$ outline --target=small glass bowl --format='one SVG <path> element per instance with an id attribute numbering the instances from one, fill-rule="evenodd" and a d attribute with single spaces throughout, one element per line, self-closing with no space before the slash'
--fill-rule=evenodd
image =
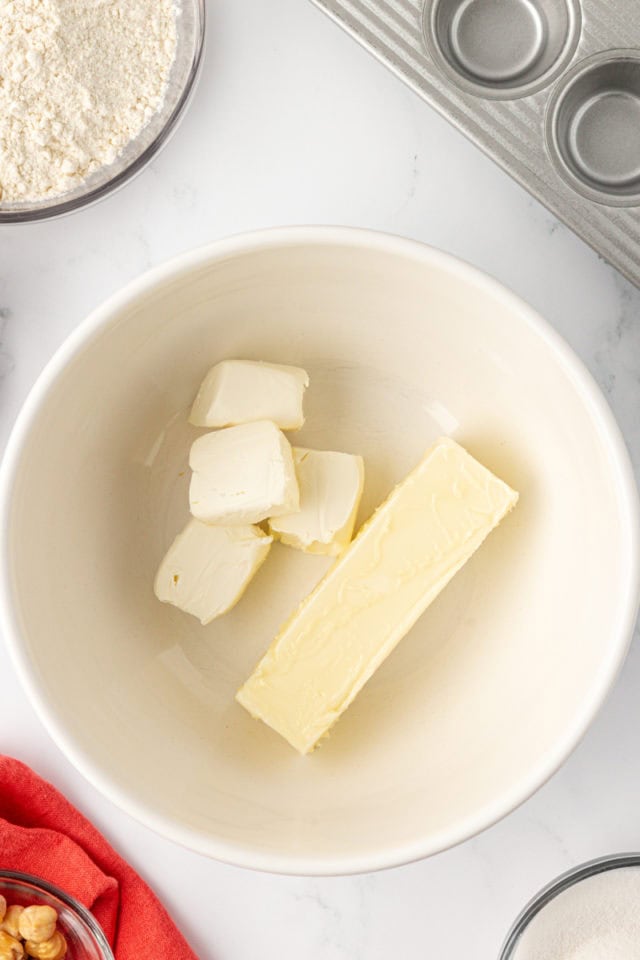
<path id="1" fill-rule="evenodd" d="M 92 914 L 72 897 L 45 881 L 32 876 L 10 871 L 0 870 L 0 892 L 6 899 L 9 904 L 18 904 L 26 907 L 32 904 L 49 905 L 58 912 L 58 928 L 64 935 L 68 944 L 67 960 L 114 960 L 113 954 L 102 930 Z"/>
<path id="2" fill-rule="evenodd" d="M 177 41 L 176 55 L 170 74 L 163 106 L 150 119 L 136 138 L 129 143 L 113 163 L 100 168 L 74 189 L 63 194 L 38 201 L 0 202 L 0 223 L 21 223 L 49 219 L 67 214 L 94 203 L 116 190 L 138 174 L 167 142 L 182 116 L 194 90 L 203 54 L 205 33 L 205 0 L 180 0 L 176 17 Z"/>
<path id="3" fill-rule="evenodd" d="M 640 854 L 629 853 L 603 857 L 589 861 L 559 876 L 547 885 L 527 904 L 514 923 L 499 954 L 499 960 L 513 960 L 516 950 L 523 935 L 531 922 L 554 898 L 576 884 L 598 874 L 623 868 L 640 867 Z"/>

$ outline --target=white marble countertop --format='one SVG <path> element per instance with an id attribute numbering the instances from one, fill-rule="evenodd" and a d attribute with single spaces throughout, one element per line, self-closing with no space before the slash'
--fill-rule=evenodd
<path id="1" fill-rule="evenodd" d="M 138 273 L 185 249 L 234 232 L 270 225 L 323 222 L 373 227 L 424 240 L 467 259 L 511 287 L 550 320 L 588 365 L 607 395 L 626 436 L 636 467 L 640 468 L 640 294 L 327 19 L 305 0 L 219 0 L 209 3 L 208 48 L 201 83 L 184 123 L 165 151 L 133 184 L 94 208 L 56 222 L 24 227 L 0 226 L 0 445 L 4 443 L 25 394 L 57 346 L 93 307 Z M 588 857 L 640 848 L 640 768 L 637 743 L 640 654 L 637 643 L 613 694 L 584 741 L 561 771 L 522 808 L 485 834 L 436 858 L 377 875 L 320 880 L 259 875 L 205 860 L 148 832 L 97 794 L 61 755 L 31 710 L 0 645 L 0 750 L 22 758 L 66 793 L 156 888 L 203 960 L 270 960 L 299 957 L 308 960 L 386 959 L 495 960 L 504 933 L 524 901 L 552 876 Z"/>

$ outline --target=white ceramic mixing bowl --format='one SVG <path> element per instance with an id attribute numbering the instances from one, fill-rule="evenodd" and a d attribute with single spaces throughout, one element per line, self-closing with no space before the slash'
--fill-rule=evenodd
<path id="1" fill-rule="evenodd" d="M 603 701 L 623 660 L 633 626 L 638 596 L 638 523 L 636 491 L 623 441 L 602 396 L 570 349 L 531 309 L 492 280 L 443 253 L 398 238 L 343 229 L 296 228 L 234 238 L 188 254 L 138 279 L 96 311 L 56 354 L 27 401 L 7 450 L 0 485 L 2 525 L 0 599 L 5 637 L 33 703 L 55 739 L 81 772 L 116 803 L 162 834 L 205 854 L 254 868 L 311 874 L 344 873 L 386 867 L 434 853 L 477 833 L 526 799 L 567 758 Z M 437 600 L 362 692 L 317 753 L 303 758 L 234 702 L 234 695 L 287 615 L 325 569 L 327 561 L 277 545 L 237 608 L 208 627 L 154 599 L 152 581 L 162 553 L 187 517 L 187 449 L 198 432 L 187 425 L 186 413 L 206 369 L 223 357 L 243 357 L 303 365 L 312 376 L 300 444 L 362 453 L 367 464 L 363 519 L 440 434 L 451 434 L 521 494 L 520 504 Z"/>

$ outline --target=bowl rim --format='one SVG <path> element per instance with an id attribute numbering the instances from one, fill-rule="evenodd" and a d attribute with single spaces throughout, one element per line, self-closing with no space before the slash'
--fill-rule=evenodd
<path id="1" fill-rule="evenodd" d="M 59 748 L 83 776 L 106 797 L 138 821 L 184 847 L 229 864 L 285 875 L 332 876 L 365 873 L 413 862 L 448 849 L 484 831 L 518 807 L 549 780 L 576 747 L 605 700 L 622 666 L 632 637 L 640 596 L 640 509 L 634 473 L 624 439 L 606 399 L 588 370 L 562 337 L 536 311 L 498 281 L 459 258 L 418 241 L 372 230 L 337 226 L 291 226 L 239 234 L 190 250 L 142 274 L 105 300 L 66 338 L 37 378 L 15 422 L 0 467 L 0 624 L 13 664 L 36 713 Z M 626 573 L 619 606 L 612 628 L 609 655 L 592 694 L 548 754 L 522 780 L 465 819 L 434 834 L 357 855 L 314 856 L 257 851 L 247 842 L 222 840 L 206 832 L 181 824 L 139 800 L 132 789 L 112 783 L 108 774 L 75 741 L 73 733 L 60 722 L 42 694 L 37 673 L 22 641 L 12 594 L 9 532 L 12 497 L 19 465 L 33 425 L 50 391 L 69 363 L 96 340 L 124 308 L 134 305 L 155 287 L 221 261 L 270 249 L 303 246 L 348 246 L 385 253 L 441 269 L 472 288 L 481 289 L 512 312 L 543 341 L 567 375 L 581 399 L 606 450 L 615 482 L 620 512 L 627 519 L 621 545 Z"/>
<path id="2" fill-rule="evenodd" d="M 103 960 L 115 960 L 113 953 L 102 928 L 94 916 L 86 907 L 73 897 L 52 883 L 37 876 L 16 871 L 0 869 L 0 884 L 5 880 L 13 881 L 34 887 L 59 900 L 76 913 L 88 928 L 96 940 L 103 956 Z"/>
<path id="3" fill-rule="evenodd" d="M 516 918 L 508 932 L 499 954 L 498 960 L 513 960 L 520 938 L 534 918 L 554 899 L 559 895 L 580 882 L 605 872 L 633 867 L 640 867 L 640 853 L 621 853 L 596 858 L 582 863 L 566 871 L 553 879 L 539 890 L 525 905 Z"/>
<path id="4" fill-rule="evenodd" d="M 204 57 L 206 34 L 206 0 L 192 0 L 194 9 L 197 13 L 199 28 L 197 34 L 193 57 L 185 84 L 175 105 L 162 127 L 154 138 L 137 157 L 132 160 L 125 168 L 102 184 L 72 198 L 65 199 L 65 194 L 57 195 L 51 198 L 51 203 L 31 208 L 12 207 L 3 209 L 0 203 L 0 224 L 25 224 L 57 219 L 86 208 L 90 207 L 116 192 L 139 175 L 166 145 L 175 133 L 196 90 Z"/>

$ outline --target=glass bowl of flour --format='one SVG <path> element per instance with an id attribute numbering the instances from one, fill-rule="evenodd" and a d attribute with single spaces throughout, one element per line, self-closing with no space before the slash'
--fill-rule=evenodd
<path id="1" fill-rule="evenodd" d="M 139 173 L 169 138 L 184 111 L 194 87 L 203 52 L 205 23 L 205 0 L 37 0 L 15 0 L 3 6 L 0 0 L 0 48 L 2 55 L 0 101 L 0 223 L 40 220 L 72 212 L 105 196 Z"/>
<path id="2" fill-rule="evenodd" d="M 640 854 L 625 854 L 595 860 L 580 866 L 556 879 L 541 891 L 525 908 L 511 929 L 498 960 L 640 960 Z"/>

